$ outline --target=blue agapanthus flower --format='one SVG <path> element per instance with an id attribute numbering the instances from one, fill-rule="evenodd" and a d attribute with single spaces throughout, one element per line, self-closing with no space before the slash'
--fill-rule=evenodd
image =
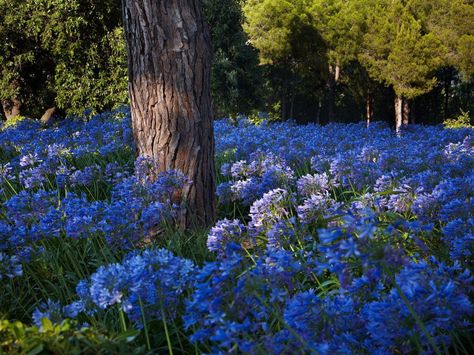
<path id="1" fill-rule="evenodd" d="M 219 257 L 225 256 L 226 250 L 229 243 L 243 244 L 249 241 L 244 239 L 245 238 L 244 234 L 247 228 L 237 219 L 233 220 L 223 219 L 225 220 L 218 221 L 216 225 L 212 227 L 207 240 L 207 246 L 210 251 L 216 252 Z"/>
<path id="2" fill-rule="evenodd" d="M 0 280 L 4 278 L 9 278 L 11 279 L 15 277 L 22 276 L 23 270 L 21 262 L 19 257 L 15 255 L 10 256 L 3 252 L 0 252 Z"/>
<path id="3" fill-rule="evenodd" d="M 79 300 L 63 307 L 67 316 L 75 317 L 83 312 L 90 314 L 102 309 L 107 309 L 111 307 L 120 307 L 137 326 L 143 326 L 143 319 L 164 319 L 171 321 L 176 317 L 185 293 L 193 285 L 196 268 L 191 261 L 177 257 L 167 250 L 163 249 L 148 249 L 140 253 L 134 252 L 125 257 L 123 262 L 102 266 L 87 280 L 81 281 L 77 286 L 77 292 Z"/>

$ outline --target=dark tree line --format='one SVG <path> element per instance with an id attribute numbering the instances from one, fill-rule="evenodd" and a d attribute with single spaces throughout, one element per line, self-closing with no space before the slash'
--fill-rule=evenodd
<path id="1" fill-rule="evenodd" d="M 273 85 L 271 89 L 280 94 L 281 117 L 325 122 L 385 119 L 392 116 L 396 126 L 413 122 L 436 123 L 462 110 L 472 110 L 472 92 L 474 68 L 472 57 L 474 46 L 474 6 L 471 0 L 399 0 L 296 0 L 291 2 L 282 0 L 245 0 L 243 7 L 246 18 L 244 26 L 252 44 L 259 50 L 260 62 L 264 65 L 272 67 L 283 66 L 287 71 L 274 74 L 273 79 L 280 77 L 281 85 Z"/>
<path id="2" fill-rule="evenodd" d="M 203 12 L 210 29 L 213 50 L 211 84 L 214 117 L 268 112 L 271 118 L 326 123 L 334 121 L 385 120 L 391 123 L 438 123 L 463 111 L 474 113 L 473 93 L 474 7 L 471 0 L 403 0 L 399 1 L 353 0 L 202 0 Z M 23 115 L 40 117 L 54 108 L 60 114 L 80 113 L 84 108 L 108 109 L 127 100 L 127 63 L 120 0 L 73 0 L 0 0 L 0 98 L 3 108 L 3 116 Z"/>

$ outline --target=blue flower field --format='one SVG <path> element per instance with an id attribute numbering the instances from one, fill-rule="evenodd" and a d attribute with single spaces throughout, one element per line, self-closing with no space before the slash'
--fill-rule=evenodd
<path id="1" fill-rule="evenodd" d="M 148 157 L 135 158 L 129 109 L 125 107 L 107 113 L 68 118 L 49 128 L 29 119 L 0 130 L 0 319 L 35 325 L 40 333 L 66 323 L 72 329 L 94 329 L 106 335 L 109 342 L 125 342 L 137 353 L 278 354 L 312 353 L 331 354 L 470 353 L 474 348 L 470 334 L 473 330 L 474 164 L 474 131 L 468 128 L 446 129 L 441 126 L 409 126 L 397 134 L 382 123 L 362 124 L 297 125 L 291 122 L 254 124 L 244 118 L 215 121 L 216 153 L 218 176 L 219 219 L 211 230 L 178 231 L 175 218 L 184 206 L 177 191 L 189 182 L 179 171 L 162 173 L 153 181 L 157 167 Z"/>

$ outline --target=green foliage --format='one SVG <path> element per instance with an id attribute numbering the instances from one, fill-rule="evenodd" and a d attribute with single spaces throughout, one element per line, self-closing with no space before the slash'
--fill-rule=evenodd
<path id="1" fill-rule="evenodd" d="M 65 321 L 60 324 L 53 325 L 50 320 L 45 318 L 41 328 L 27 326 L 20 322 L 12 322 L 5 320 L 0 321 L 0 352 L 12 354 L 82 354 L 136 354 L 145 353 L 144 348 L 131 345 L 135 338 L 138 332 L 130 332 L 111 337 L 92 328 L 83 328 L 79 329 L 76 323 L 69 321 Z"/>
<path id="2" fill-rule="evenodd" d="M 251 43 L 259 50 L 260 56 L 260 60 L 262 64 L 274 64 L 287 61 L 292 53 L 292 41 L 293 25 L 297 22 L 304 21 L 307 14 L 304 13 L 303 1 L 269 0 L 260 1 L 258 0 L 248 0 L 244 6 L 244 10 L 246 17 L 245 29 L 249 35 Z"/>
<path id="3" fill-rule="evenodd" d="M 265 73 L 270 87 L 270 97 L 267 103 L 268 107 L 280 104 L 281 110 L 280 118 L 285 119 L 293 113 L 294 99 L 296 95 L 305 95 L 312 98 L 324 86 L 327 64 L 326 48 L 322 38 L 314 26 L 313 16 L 310 11 L 311 1 L 307 0 L 290 1 L 282 0 L 249 0 L 244 3 L 243 9 L 246 18 L 244 28 L 249 36 L 249 40 L 259 51 L 260 63 L 266 67 Z"/>
<path id="4" fill-rule="evenodd" d="M 363 39 L 363 35 L 367 30 L 367 12 L 370 7 L 374 5 L 375 0 L 354 0 L 350 1 L 340 0 L 313 0 L 310 10 L 314 18 L 314 25 L 322 36 L 328 48 L 328 53 L 329 61 L 333 64 L 337 63 L 341 66 L 357 59 Z"/>
<path id="5" fill-rule="evenodd" d="M 403 2 L 383 1 L 372 7 L 369 14 L 369 20 L 373 25 L 369 26 L 364 38 L 364 49 L 361 55 L 360 59 L 374 79 L 393 87 L 397 95 L 406 98 L 411 99 L 431 90 L 436 82 L 435 71 L 443 65 L 443 59 L 445 55 L 445 50 L 440 40 L 432 33 L 424 32 L 418 19 Z"/>
<path id="6" fill-rule="evenodd" d="M 263 113 L 259 111 L 255 111 L 248 115 L 247 118 L 253 125 L 258 126 L 264 123 L 278 121 L 279 117 L 275 115 Z M 278 107 L 273 110 L 277 112 L 279 111 L 279 107 Z"/>
<path id="7" fill-rule="evenodd" d="M 469 128 L 474 128 L 474 125 L 471 124 L 471 116 L 470 118 L 469 112 L 464 112 L 462 111 L 457 117 L 445 120 L 443 123 L 445 127 L 450 129 Z"/>
<path id="8" fill-rule="evenodd" d="M 125 47 L 121 38 L 121 16 L 120 3 L 112 0 L 101 1 L 89 0 L 0 0 L 0 36 L 3 40 L 0 44 L 0 101 L 17 98 L 23 105 L 25 115 L 40 116 L 46 108 L 55 106 L 67 113 L 79 113 L 86 107 L 105 109 L 125 100 L 127 83 Z"/>
<path id="9" fill-rule="evenodd" d="M 457 49 L 458 53 L 457 65 L 464 78 L 467 79 L 474 76 L 474 55 L 473 57 L 474 49 L 474 35 L 467 34 L 460 36 L 458 43 Z"/>
<path id="10" fill-rule="evenodd" d="M 313 18 L 309 7 L 312 1 L 304 0 L 293 1 L 279 0 L 248 0 L 243 7 L 246 18 L 244 27 L 249 35 L 250 42 L 259 50 L 261 64 L 291 64 L 300 67 L 301 71 L 315 70 L 319 67 L 310 66 L 316 64 L 325 56 L 325 51 L 319 34 L 313 26 Z"/>
<path id="11" fill-rule="evenodd" d="M 14 116 L 16 117 L 12 117 L 6 120 L 1 127 L 0 130 L 4 130 L 10 127 L 12 127 L 19 123 L 20 122 L 26 119 L 26 117 L 22 116 Z"/>
<path id="12" fill-rule="evenodd" d="M 239 0 L 204 0 L 203 5 L 206 18 L 209 24 L 214 52 L 212 72 L 212 93 L 214 108 L 217 115 L 229 115 L 234 116 L 240 113 L 247 113 L 261 105 L 261 80 L 262 74 L 258 64 L 258 54 L 254 47 L 247 43 L 247 37 L 242 28 L 243 16 Z"/>
<path id="13" fill-rule="evenodd" d="M 456 68 L 454 87 L 460 79 L 469 84 L 474 74 L 474 7 L 471 0 L 399 0 L 203 0 L 203 7 L 210 27 L 214 51 L 212 74 L 212 94 L 216 116 L 245 114 L 263 109 L 285 119 L 305 102 L 319 103 L 318 116 L 332 100 L 338 106 L 365 105 L 366 95 L 379 91 L 381 84 L 394 89 L 397 95 L 410 99 L 435 90 L 432 100 L 441 102 L 443 91 L 436 91 L 438 80 L 443 81 L 439 68 Z M 76 114 L 89 107 L 101 111 L 127 101 L 127 74 L 126 51 L 121 22 L 120 0 L 0 0 L 0 103 L 18 100 L 21 105 L 21 115 L 40 117 L 47 108 L 55 106 L 59 114 Z M 451 112 L 459 109 L 470 110 L 468 97 L 463 95 L 450 98 Z M 329 66 L 341 68 L 341 77 L 337 85 L 330 85 Z M 352 115 L 363 108 L 349 110 Z M 335 97 L 327 95 L 329 89 Z"/>
<path id="14" fill-rule="evenodd" d="M 431 33 L 438 37 L 446 49 L 444 61 L 446 65 L 453 66 L 457 68 L 466 80 L 470 78 L 474 73 L 474 62 L 472 54 L 474 50 L 474 7 L 471 0 L 414 0 L 409 3 L 410 7 L 420 20 L 424 31 Z"/>
<path id="15" fill-rule="evenodd" d="M 85 50 L 84 65 L 75 65 L 76 58 L 69 58 L 56 66 L 55 84 L 58 89 L 56 98 L 56 102 L 59 107 L 70 107 L 68 113 L 81 113 L 86 107 L 92 107 L 100 110 L 104 108 L 113 108 L 128 101 L 127 82 L 127 65 L 125 41 L 123 39 L 123 30 L 120 26 L 112 30 L 97 42 L 92 44 Z"/>
<path id="16" fill-rule="evenodd" d="M 116 105 L 128 101 L 126 49 L 121 21 L 121 2 L 113 0 L 0 0 L 0 37 L 5 40 L 0 43 L 0 101 L 18 99 L 22 104 L 23 114 L 40 117 L 46 108 L 56 106 L 65 114 L 79 114 L 86 108 L 93 108 L 99 111 L 112 108 Z M 247 113 L 261 104 L 260 83 L 261 71 L 258 67 L 258 56 L 256 50 L 247 43 L 247 38 L 242 28 L 243 17 L 239 0 L 204 0 L 203 5 L 210 26 L 214 51 L 214 63 L 212 71 L 212 93 L 217 115 Z"/>

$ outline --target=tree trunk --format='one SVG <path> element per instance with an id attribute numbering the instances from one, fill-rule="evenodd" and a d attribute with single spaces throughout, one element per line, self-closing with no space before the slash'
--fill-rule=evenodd
<path id="1" fill-rule="evenodd" d="M 416 125 L 416 117 L 412 112 L 411 108 L 410 106 L 409 119 L 410 124 L 414 125 L 415 123 Z"/>
<path id="2" fill-rule="evenodd" d="M 197 0 L 124 0 L 124 13 L 125 31 L 128 49 L 129 89 L 134 137 L 138 155 L 152 157 L 157 161 L 160 171 L 177 170 L 183 172 L 192 182 L 183 188 L 181 195 L 187 207 L 179 216 L 179 226 L 184 229 L 191 227 L 195 222 L 200 225 L 209 226 L 215 221 L 215 186 L 214 141 L 210 86 L 211 49 L 209 32 L 202 15 L 201 2 Z"/>
<path id="3" fill-rule="evenodd" d="M 366 117 L 367 127 L 369 126 L 373 118 L 373 105 L 374 101 L 372 93 L 369 90 L 366 95 Z"/>
<path id="4" fill-rule="evenodd" d="M 320 120 L 322 105 L 322 99 L 320 96 L 318 99 L 318 106 L 316 116 L 316 122 L 319 126 L 320 124 Z"/>
<path id="5" fill-rule="evenodd" d="M 335 121 L 335 109 L 336 91 L 337 83 L 339 79 L 340 69 L 338 65 L 331 65 L 329 66 L 328 89 L 328 122 L 331 123 Z"/>
<path id="6" fill-rule="evenodd" d="M 407 126 L 410 122 L 410 104 L 408 100 L 407 99 L 403 99 L 402 106 L 403 104 L 403 110 L 402 114 L 403 114 L 402 122 L 404 126 Z"/>
<path id="7" fill-rule="evenodd" d="M 444 87 L 444 118 L 445 120 L 450 117 L 449 116 L 449 101 L 451 85 L 453 75 L 453 71 L 450 67 L 445 74 Z"/>
<path id="8" fill-rule="evenodd" d="M 400 96 L 396 95 L 395 100 L 395 119 L 396 117 L 395 127 L 398 134 L 400 131 L 400 129 L 403 123 L 403 98 Z"/>
<path id="9" fill-rule="evenodd" d="M 40 120 L 43 124 L 48 125 L 52 123 L 53 123 L 53 121 L 54 115 L 56 111 L 56 107 L 52 107 L 52 108 L 47 109 L 43 115 L 42 116 Z"/>
<path id="10" fill-rule="evenodd" d="M 286 90 L 286 84 L 285 84 L 282 91 L 281 102 L 281 120 L 284 121 L 285 121 L 287 117 L 286 113 L 287 109 Z"/>
<path id="11" fill-rule="evenodd" d="M 290 104 L 290 110 L 289 119 L 293 119 L 294 113 L 294 105 L 295 95 L 293 94 L 291 95 Z"/>
<path id="12" fill-rule="evenodd" d="M 2 101 L 2 105 L 6 119 L 8 120 L 21 114 L 21 108 L 22 104 L 21 103 L 18 99 L 15 98 L 11 100 L 6 100 Z"/>

